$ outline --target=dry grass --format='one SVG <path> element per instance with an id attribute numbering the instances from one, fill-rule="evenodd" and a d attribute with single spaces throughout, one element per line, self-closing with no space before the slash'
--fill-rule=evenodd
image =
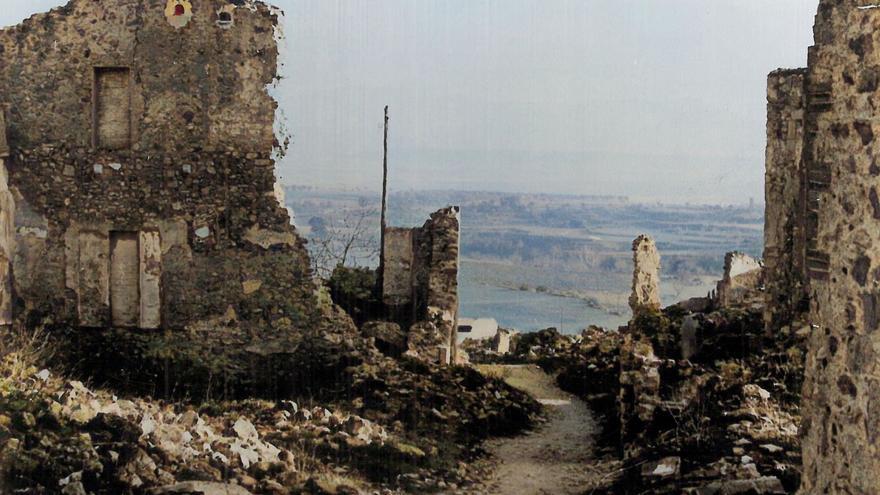
<path id="1" fill-rule="evenodd" d="M 49 341 L 48 334 L 41 328 L 33 330 L 27 330 L 20 328 L 1 328 L 0 333 L 0 361 L 2 361 L 2 368 L 3 377 L 12 380 L 21 379 L 33 375 L 35 368 L 42 365 L 51 358 L 53 352 Z"/>
<path id="2" fill-rule="evenodd" d="M 510 385 L 527 393 L 538 399 L 566 399 L 570 397 L 558 389 L 553 376 L 549 375 L 536 365 L 478 365 L 477 370 L 487 377 L 502 379 Z"/>

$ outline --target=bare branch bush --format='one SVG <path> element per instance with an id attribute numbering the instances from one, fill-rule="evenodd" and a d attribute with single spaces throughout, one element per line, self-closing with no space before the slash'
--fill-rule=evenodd
<path id="1" fill-rule="evenodd" d="M 362 205 L 357 207 L 345 209 L 333 217 L 322 221 L 316 229 L 314 225 L 309 238 L 309 247 L 314 273 L 321 278 L 329 278 L 336 266 L 350 266 L 354 267 L 369 266 L 376 263 L 379 251 L 378 230 L 376 220 L 379 214 L 376 208 Z"/>

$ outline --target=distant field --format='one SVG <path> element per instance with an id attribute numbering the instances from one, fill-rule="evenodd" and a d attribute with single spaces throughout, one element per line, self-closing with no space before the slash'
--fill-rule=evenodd
<path id="1" fill-rule="evenodd" d="M 763 212 L 760 208 L 713 206 L 638 204 L 619 197 L 591 197 L 440 191 L 391 193 L 389 201 L 389 217 L 391 225 L 420 226 L 431 212 L 453 203 L 462 207 L 462 266 L 460 276 L 462 316 L 495 318 L 504 325 L 528 331 L 562 324 L 563 330 L 572 333 L 590 324 L 617 326 L 628 318 L 627 300 L 632 272 L 630 247 L 633 238 L 644 232 L 656 238 L 663 264 L 661 289 L 665 304 L 705 294 L 722 273 L 724 253 L 736 250 L 758 257 L 762 250 Z M 325 230 L 329 224 L 338 230 L 351 232 L 351 218 L 366 215 L 369 228 L 364 232 L 378 246 L 378 194 L 324 191 L 301 188 L 287 188 L 287 204 L 295 213 L 297 227 L 314 242 L 318 236 L 312 226 Z M 376 265 L 375 251 L 367 249 L 348 258 L 351 264 Z"/>

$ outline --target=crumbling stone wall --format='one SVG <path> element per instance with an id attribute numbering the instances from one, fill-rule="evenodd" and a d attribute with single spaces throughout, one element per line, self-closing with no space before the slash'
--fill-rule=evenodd
<path id="1" fill-rule="evenodd" d="M 763 268 L 761 262 L 743 253 L 737 252 L 730 252 L 725 255 L 723 278 L 716 285 L 716 292 L 717 304 L 721 307 L 731 307 L 742 306 L 754 303 L 760 303 L 763 296 L 759 291 L 763 281 Z"/>
<path id="2" fill-rule="evenodd" d="M 422 227 L 413 229 L 387 228 L 385 232 L 382 266 L 382 298 L 392 318 L 410 329 L 408 333 L 409 348 L 412 353 L 429 360 L 447 364 L 454 362 L 457 348 L 458 292 L 458 278 L 460 238 L 459 207 L 448 207 L 432 214 L 430 218 Z"/>
<path id="3" fill-rule="evenodd" d="M 806 182 L 802 158 L 804 134 L 805 102 L 804 87 L 807 69 L 780 70 L 769 73 L 767 88 L 767 133 L 765 184 L 764 270 L 765 288 L 765 301 L 764 320 L 767 331 L 772 332 L 789 323 L 800 313 L 804 311 L 805 287 L 804 259 L 805 253 L 805 235 L 804 226 Z"/>
<path id="4" fill-rule="evenodd" d="M 880 167 L 877 160 L 880 119 L 877 110 L 880 100 L 880 44 L 877 40 L 877 27 L 880 23 L 880 9 L 867 0 L 821 0 L 816 18 L 814 46 L 810 48 L 807 82 L 804 160 L 809 180 L 815 235 L 808 247 L 808 267 L 812 294 L 811 317 L 815 328 L 811 336 L 806 366 L 804 423 L 802 429 L 804 466 L 802 492 L 807 493 L 880 493 L 880 449 L 880 395 L 878 362 L 880 315 Z"/>
<path id="5" fill-rule="evenodd" d="M 645 446 L 646 426 L 650 424 L 660 403 L 660 393 L 661 379 L 659 367 L 661 361 L 655 354 L 651 342 L 640 333 L 640 329 L 631 323 L 629 333 L 625 335 L 620 348 L 620 374 L 619 379 L 620 387 L 617 400 L 620 425 L 620 448 L 623 459 L 627 460 L 636 457 Z"/>
<path id="6" fill-rule="evenodd" d="M 629 303 L 634 315 L 644 310 L 658 311 L 661 306 L 659 287 L 660 256 L 653 240 L 646 235 L 641 235 L 633 241 L 632 247 L 634 267 L 632 289 Z"/>
<path id="7" fill-rule="evenodd" d="M 9 190 L 16 200 L 13 268 L 16 319 L 52 317 L 52 322 L 91 327 L 126 326 L 177 328 L 232 311 L 243 318 L 268 321 L 298 317 L 300 304 L 310 291 L 307 255 L 275 193 L 273 125 L 276 105 L 265 88 L 275 80 L 277 16 L 265 3 L 200 0 L 180 9 L 163 0 L 70 1 L 66 6 L 30 18 L 19 25 L 0 31 L 0 109 L 5 110 L 9 142 Z"/>
<path id="8" fill-rule="evenodd" d="M 12 260 L 14 249 L 14 240 L 15 232 L 14 220 L 15 202 L 12 194 L 8 186 L 8 173 L 6 165 L 6 160 L 9 154 L 9 150 L 6 135 L 6 126 L 4 112 L 0 108 L 0 325 L 9 325 L 13 323 L 12 312 Z"/>

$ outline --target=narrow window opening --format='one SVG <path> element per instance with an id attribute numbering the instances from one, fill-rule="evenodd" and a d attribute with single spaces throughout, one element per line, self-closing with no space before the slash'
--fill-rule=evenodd
<path id="1" fill-rule="evenodd" d="M 95 68 L 93 94 L 93 138 L 95 146 L 105 149 L 124 149 L 130 147 L 131 131 L 130 85 L 130 72 L 128 68 Z"/>

